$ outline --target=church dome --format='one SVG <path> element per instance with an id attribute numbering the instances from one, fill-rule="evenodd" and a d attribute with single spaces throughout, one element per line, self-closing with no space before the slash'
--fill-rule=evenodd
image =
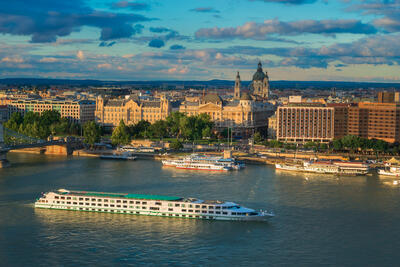
<path id="1" fill-rule="evenodd" d="M 265 78 L 265 74 L 263 72 L 261 61 L 260 63 L 259 61 L 257 70 L 254 74 L 253 77 L 253 81 L 261 81 Z"/>
<path id="2" fill-rule="evenodd" d="M 216 94 L 207 94 L 206 96 L 205 94 L 204 100 L 203 98 L 204 103 L 220 103 L 222 102 L 222 99 Z"/>

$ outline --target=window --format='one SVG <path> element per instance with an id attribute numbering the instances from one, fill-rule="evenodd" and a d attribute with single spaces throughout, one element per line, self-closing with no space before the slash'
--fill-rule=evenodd
<path id="1" fill-rule="evenodd" d="M 122 206 L 120 205 L 115 206 L 119 208 Z"/>
<path id="2" fill-rule="evenodd" d="M 222 212 L 223 215 L 227 215 L 229 213 L 225 212 Z"/>
<path id="3" fill-rule="evenodd" d="M 71 202 L 67 202 L 67 204 L 71 204 Z"/>
<path id="4" fill-rule="evenodd" d="M 232 215 L 236 215 L 236 212 L 232 212 Z"/>
<path id="5" fill-rule="evenodd" d="M 161 202 L 155 202 L 155 205 L 162 205 Z"/>
<path id="6" fill-rule="evenodd" d="M 173 211 L 173 208 L 168 208 L 168 211 Z"/>
<path id="7" fill-rule="evenodd" d="M 115 205 L 113 204 L 111 204 L 110 207 L 115 207 Z"/>
<path id="8" fill-rule="evenodd" d="M 188 212 L 193 212 L 193 210 L 188 210 Z"/>
<path id="9" fill-rule="evenodd" d="M 75 205 L 79 204 L 77 202 L 73 202 L 74 206 Z"/>
<path id="10" fill-rule="evenodd" d="M 147 202 L 142 202 L 142 205 L 147 205 Z"/>
<path id="11" fill-rule="evenodd" d="M 59 197 L 57 196 L 55 196 L 55 199 L 59 199 Z"/>
<path id="12" fill-rule="evenodd" d="M 127 205 L 123 205 L 123 208 L 127 208 Z"/>
<path id="13" fill-rule="evenodd" d="M 67 197 L 67 200 L 71 200 L 71 197 Z"/>
<path id="14" fill-rule="evenodd" d="M 96 203 L 92 203 L 92 206 L 96 206 Z"/>
<path id="15" fill-rule="evenodd" d="M 195 205 L 195 208 L 200 208 L 200 205 Z"/>
<path id="16" fill-rule="evenodd" d="M 179 207 L 180 205 L 181 204 L 175 203 L 175 207 Z"/>
<path id="17" fill-rule="evenodd" d="M 61 199 L 65 199 L 66 198 L 62 196 Z"/>
<path id="18" fill-rule="evenodd" d="M 125 200 L 123 200 L 123 203 L 127 203 L 127 201 Z"/>
<path id="19" fill-rule="evenodd" d="M 102 206 L 102 204 L 100 203 L 98 203 L 98 206 Z"/>
<path id="20" fill-rule="evenodd" d="M 121 200 L 116 200 L 116 203 L 121 203 Z"/>
<path id="21" fill-rule="evenodd" d="M 101 199 L 96 200 L 99 202 L 100 202 L 103 200 Z"/>
<path id="22" fill-rule="evenodd" d="M 94 198 L 92 198 L 91 201 L 96 201 L 96 199 Z"/>
<path id="23" fill-rule="evenodd" d="M 90 199 L 89 198 L 85 198 L 85 201 L 89 201 Z"/>
<path id="24" fill-rule="evenodd" d="M 216 206 L 215 209 L 221 209 L 221 207 L 220 206 Z"/>
<path id="25" fill-rule="evenodd" d="M 202 210 L 202 213 L 207 213 L 207 210 Z"/>
<path id="26" fill-rule="evenodd" d="M 147 208 L 143 206 L 142 209 L 146 209 Z"/>
<path id="27" fill-rule="evenodd" d="M 140 204 L 140 201 L 136 201 L 136 204 Z"/>
<path id="28" fill-rule="evenodd" d="M 200 213 L 200 210 L 195 210 L 195 213 Z"/>
<path id="29" fill-rule="evenodd" d="M 108 204 L 104 204 L 104 207 L 108 207 Z"/>
<path id="30" fill-rule="evenodd" d="M 134 204 L 134 201 L 129 201 L 129 204 Z"/>
<path id="31" fill-rule="evenodd" d="M 186 209 L 182 209 L 182 212 L 186 212 L 187 210 Z"/>
<path id="32" fill-rule="evenodd" d="M 159 207 L 150 207 L 150 210 L 159 210 Z"/>
<path id="33" fill-rule="evenodd" d="M 108 202 L 108 199 L 104 199 L 104 202 Z"/>
<path id="34" fill-rule="evenodd" d="M 221 214 L 221 212 L 219 211 L 214 212 L 217 214 Z"/>
<path id="35" fill-rule="evenodd" d="M 214 209 L 214 206 L 208 206 L 209 209 Z"/>
<path id="36" fill-rule="evenodd" d="M 213 214 L 215 212 L 213 211 L 209 211 L 210 214 Z"/>

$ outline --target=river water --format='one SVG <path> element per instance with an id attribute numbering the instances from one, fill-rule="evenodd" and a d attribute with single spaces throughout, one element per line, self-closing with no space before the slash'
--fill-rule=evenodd
<path id="1" fill-rule="evenodd" d="M 376 176 L 358 177 L 338 177 L 330 175 L 317 175 L 280 172 L 269 166 L 252 165 L 241 171 L 219 173 L 179 170 L 162 167 L 160 161 L 140 160 L 132 162 L 107 161 L 94 158 L 79 158 L 9 153 L 8 159 L 13 163 L 10 168 L 0 169 L 0 266 L 108 266 L 112 265 L 181 266 L 193 265 L 212 266 L 307 266 L 318 265 L 341 266 L 390 266 L 399 265 L 400 231 L 400 187 L 394 184 L 392 179 L 380 179 Z M 59 188 L 111 192 L 120 192 L 154 194 L 234 201 L 248 207 L 259 209 L 273 209 L 277 216 L 268 222 L 237 222 L 198 220 L 55 210 L 34 209 L 33 202 L 40 193 Z"/>

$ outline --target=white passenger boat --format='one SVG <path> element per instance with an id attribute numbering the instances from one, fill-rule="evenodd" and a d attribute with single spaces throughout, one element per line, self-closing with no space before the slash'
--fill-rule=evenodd
<path id="1" fill-rule="evenodd" d="M 378 173 L 379 175 L 388 176 L 400 177 L 400 167 L 396 166 L 387 166 L 383 169 L 378 169 Z"/>
<path id="2" fill-rule="evenodd" d="M 203 200 L 192 198 L 187 198 L 168 196 L 150 195 L 119 193 L 112 193 L 81 191 L 75 191 L 63 189 L 61 189 L 44 193 L 35 203 L 36 208 L 58 209 L 76 211 L 99 212 L 157 216 L 186 218 L 197 219 L 224 220 L 255 221 L 263 221 L 274 216 L 274 212 L 259 211 L 241 206 L 232 202 Z"/>
<path id="3" fill-rule="evenodd" d="M 100 155 L 100 159 L 104 159 L 119 160 L 134 160 L 138 157 L 134 156 L 133 156 L 129 153 L 118 154 L 114 153 L 115 154 L 108 155 L 106 154 Z"/>
<path id="4" fill-rule="evenodd" d="M 245 164 L 238 161 L 232 158 L 225 158 L 218 156 L 213 156 L 213 157 L 202 155 L 192 154 L 188 156 L 175 159 L 171 159 L 163 160 L 162 162 L 164 166 L 170 166 L 182 169 L 186 169 L 209 170 L 214 170 L 227 171 L 232 169 L 237 170 L 244 168 Z"/>
<path id="5" fill-rule="evenodd" d="M 279 164 L 275 164 L 276 168 L 277 169 L 291 171 L 309 172 L 312 173 L 328 174 L 345 175 L 364 175 L 368 174 L 369 170 L 370 170 L 368 165 L 364 163 L 360 162 L 355 162 L 333 161 L 334 162 L 328 161 L 306 161 L 299 165 Z"/>

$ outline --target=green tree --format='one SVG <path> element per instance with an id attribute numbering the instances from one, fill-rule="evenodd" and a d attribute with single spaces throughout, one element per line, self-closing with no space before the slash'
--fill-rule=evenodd
<path id="1" fill-rule="evenodd" d="M 177 139 L 175 139 L 170 145 L 169 147 L 172 149 L 178 150 L 183 148 L 183 144 Z"/>
<path id="2" fill-rule="evenodd" d="M 149 129 L 149 133 L 150 133 L 152 137 L 158 138 L 162 138 L 167 136 L 168 132 L 168 125 L 166 121 L 162 120 L 159 120 L 154 123 L 150 125 Z"/>
<path id="3" fill-rule="evenodd" d="M 113 130 L 111 138 L 111 141 L 113 145 L 122 145 L 129 144 L 130 142 L 130 136 L 128 127 L 125 124 L 123 120 L 121 120 L 118 126 Z"/>
<path id="4" fill-rule="evenodd" d="M 86 122 L 83 127 L 84 137 L 85 143 L 86 143 L 92 146 L 96 143 L 100 141 L 101 134 L 101 130 L 99 126 L 93 121 L 88 121 L 90 122 Z"/>
<path id="5" fill-rule="evenodd" d="M 260 133 L 261 132 L 255 132 L 253 136 L 254 142 L 256 144 L 260 144 L 262 141 L 262 137 Z"/>
<path id="6" fill-rule="evenodd" d="M 172 136 L 179 137 L 179 136 L 181 133 L 180 122 L 182 118 L 186 117 L 185 114 L 184 114 L 180 112 L 172 112 L 166 119 L 168 126 L 168 132 L 170 136 Z"/>

